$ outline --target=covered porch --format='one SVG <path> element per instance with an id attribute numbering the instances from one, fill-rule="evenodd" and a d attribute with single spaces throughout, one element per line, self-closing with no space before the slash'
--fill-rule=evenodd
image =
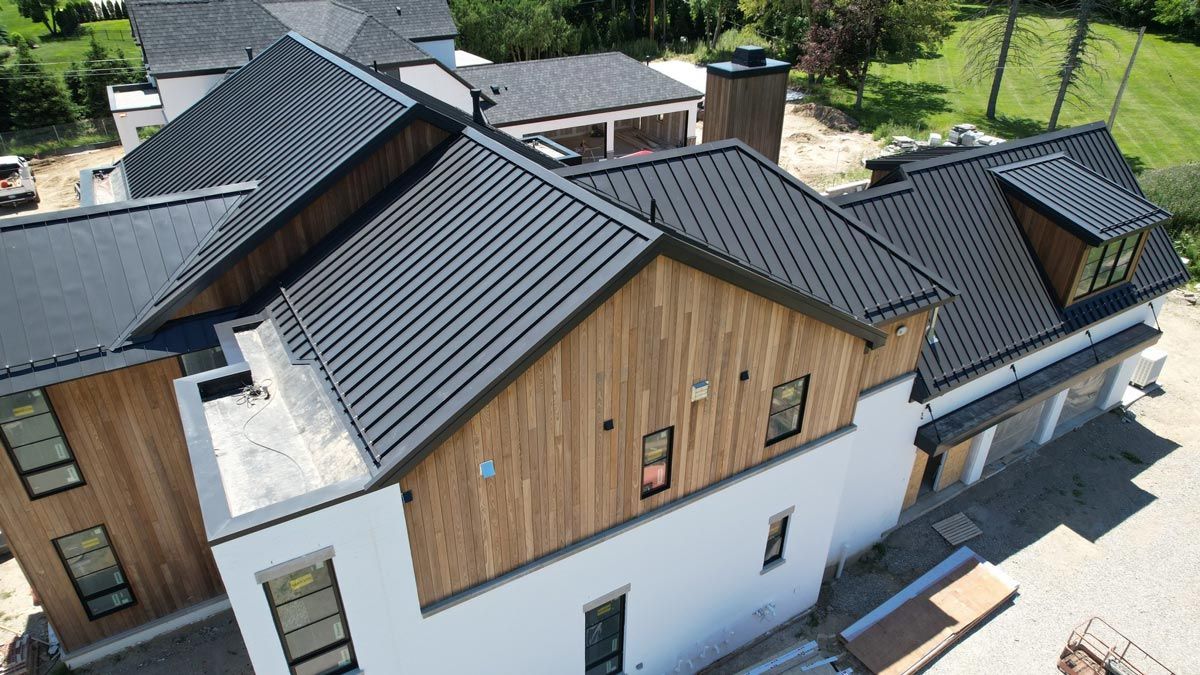
<path id="1" fill-rule="evenodd" d="M 688 133 L 695 128 L 695 107 L 693 102 L 692 110 L 679 109 L 628 117 L 611 116 L 584 124 L 563 125 L 561 121 L 550 120 L 545 123 L 508 128 L 502 130 L 522 138 L 537 135 L 543 136 L 580 155 L 585 163 L 620 157 L 642 151 L 658 151 L 686 146 L 695 143 L 694 132 Z"/>

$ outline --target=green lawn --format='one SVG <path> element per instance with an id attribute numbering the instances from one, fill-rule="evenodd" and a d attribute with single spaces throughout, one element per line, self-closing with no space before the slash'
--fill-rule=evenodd
<path id="1" fill-rule="evenodd" d="M 887 133 L 890 125 L 945 132 L 957 122 L 973 122 L 986 132 L 1010 138 L 1044 132 L 1055 95 L 1047 90 L 1045 79 L 1055 66 L 1049 65 L 1007 71 L 998 104 L 999 121 L 993 123 L 984 117 L 990 81 L 974 85 L 963 82 L 962 70 L 964 56 L 955 33 L 943 46 L 939 55 L 905 64 L 872 64 L 863 111 L 856 115 L 867 129 Z M 1200 46 L 1147 33 L 1139 54 L 1115 124 L 1115 137 L 1136 169 L 1164 167 L 1200 160 Z M 1115 41 L 1115 47 L 1104 47 L 1107 77 L 1096 81 L 1087 108 L 1077 109 L 1067 103 L 1060 118 L 1060 127 L 1107 119 L 1113 100 L 1137 34 L 1114 26 L 1102 25 L 1101 32 Z M 825 97 L 852 113 L 853 91 L 837 88 L 824 92 Z M 1047 19 L 1051 31 L 1064 25 L 1061 19 Z M 1059 48 L 1047 48 L 1047 57 L 1061 55 Z"/>
<path id="2" fill-rule="evenodd" d="M 37 59 L 46 64 L 47 69 L 60 73 L 70 68 L 70 62 L 81 60 L 89 47 L 89 34 L 67 40 L 47 38 L 47 30 L 42 24 L 32 22 L 18 14 L 14 0 L 0 0 L 0 24 L 10 33 L 18 33 L 25 37 L 32 37 L 39 43 L 34 52 Z M 122 19 L 89 23 L 84 26 L 103 45 L 115 54 L 119 48 L 126 58 L 140 61 L 141 51 L 133 41 L 128 20 Z M 10 53 L 12 49 L 4 45 L 0 51 Z"/>

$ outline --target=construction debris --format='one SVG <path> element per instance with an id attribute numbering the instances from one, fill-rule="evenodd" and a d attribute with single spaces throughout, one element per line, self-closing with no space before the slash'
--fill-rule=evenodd
<path id="1" fill-rule="evenodd" d="M 982 534 L 981 529 L 964 514 L 960 512 L 946 519 L 933 523 L 932 527 L 950 544 L 956 546 Z"/>

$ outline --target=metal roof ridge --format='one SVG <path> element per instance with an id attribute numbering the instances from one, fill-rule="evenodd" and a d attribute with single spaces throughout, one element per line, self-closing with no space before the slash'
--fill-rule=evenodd
<path id="1" fill-rule="evenodd" d="M 286 34 L 262 51 L 263 55 L 281 41 L 289 38 L 309 49 L 340 69 L 401 104 L 411 108 L 417 106 L 419 102 L 377 78 L 371 77 L 363 71 L 363 66 L 316 43 L 293 30 L 289 30 Z"/>
<path id="2" fill-rule="evenodd" d="M 164 204 L 182 202 L 225 194 L 248 193 L 258 188 L 258 181 L 255 180 L 152 196 L 129 200 L 109 202 L 41 213 L 36 213 L 0 220 L 0 232 L 37 225 L 45 225 L 74 218 L 88 217 L 96 214 L 138 210 L 144 208 Z M 236 203 L 227 213 L 236 208 Z"/>
<path id="3" fill-rule="evenodd" d="M 1055 130 L 990 146 L 983 146 L 959 153 L 953 153 L 940 157 L 935 157 L 906 164 L 896 169 L 906 174 L 919 172 L 949 164 L 971 161 L 1014 149 L 1037 145 L 1057 139 L 1089 133 L 1101 129 L 1108 130 L 1104 121 L 1097 121 L 1087 124 Z"/>

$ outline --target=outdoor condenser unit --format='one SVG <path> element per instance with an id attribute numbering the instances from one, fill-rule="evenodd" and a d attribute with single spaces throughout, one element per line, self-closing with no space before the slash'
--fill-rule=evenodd
<path id="1" fill-rule="evenodd" d="M 1143 350 L 1140 354 L 1131 379 L 1132 384 L 1142 389 L 1146 389 L 1155 384 L 1160 375 L 1167 356 L 1166 352 L 1160 349 L 1152 347 Z"/>

